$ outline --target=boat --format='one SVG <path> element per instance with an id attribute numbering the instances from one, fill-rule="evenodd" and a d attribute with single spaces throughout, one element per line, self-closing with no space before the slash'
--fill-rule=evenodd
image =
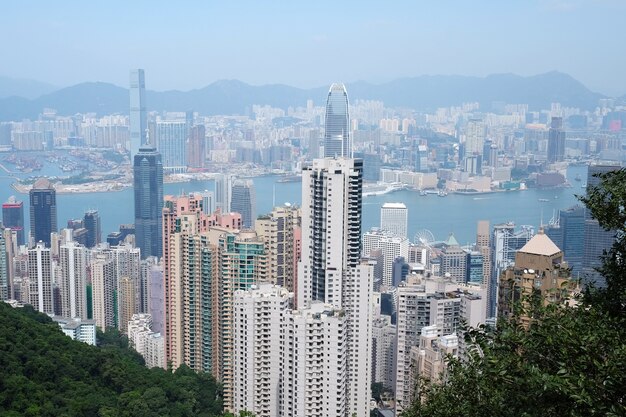
<path id="1" fill-rule="evenodd" d="M 302 176 L 300 175 L 287 175 L 289 176 L 284 176 L 277 180 L 278 183 L 284 183 L 301 182 L 302 180 Z"/>
<path id="2" fill-rule="evenodd" d="M 581 183 L 581 188 L 586 188 L 587 187 L 587 183 Z"/>
<path id="3" fill-rule="evenodd" d="M 441 197 L 445 197 L 449 194 L 446 191 L 442 190 L 441 189 L 438 193 L 438 196 Z"/>
<path id="4" fill-rule="evenodd" d="M 547 202 L 551 201 L 549 199 L 541 198 L 537 200 L 540 202 Z"/>
<path id="5" fill-rule="evenodd" d="M 582 179 L 580 175 L 581 174 L 577 174 L 574 179 L 574 180 L 579 182 L 579 181 L 583 180 Z"/>
<path id="6" fill-rule="evenodd" d="M 398 183 L 377 183 L 373 184 L 367 184 L 363 185 L 362 194 L 363 197 L 372 196 L 383 195 L 392 192 L 401 190 L 405 188 L 404 184 Z"/>
<path id="7" fill-rule="evenodd" d="M 421 190 L 419 193 L 420 196 L 427 196 L 428 194 L 425 190 Z"/>

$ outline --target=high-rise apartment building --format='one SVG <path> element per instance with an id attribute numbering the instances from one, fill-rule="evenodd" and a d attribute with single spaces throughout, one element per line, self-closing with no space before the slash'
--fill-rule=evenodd
<path id="1" fill-rule="evenodd" d="M 13 299 L 13 295 L 12 286 L 13 286 L 9 263 L 13 262 L 12 252 L 10 247 L 12 243 L 11 244 L 10 237 L 7 242 L 7 237 L 11 236 L 11 232 L 10 229 L 4 229 L 0 226 L 0 301 L 4 301 L 9 299 Z"/>
<path id="2" fill-rule="evenodd" d="M 41 178 L 35 182 L 29 193 L 30 201 L 30 233 L 35 242 L 42 242 L 49 247 L 51 242 L 51 233 L 57 232 L 57 215 L 56 192 L 51 182 L 45 178 Z"/>
<path id="3" fill-rule="evenodd" d="M 339 306 L 341 302 L 343 273 L 350 267 L 357 266 L 361 252 L 362 171 L 362 161 L 357 159 L 327 159 L 314 160 L 311 166 L 303 168 L 302 183 L 302 261 L 299 265 L 298 275 L 299 279 L 297 300 L 298 307 L 307 305 L 311 301 L 320 301 Z"/>
<path id="4" fill-rule="evenodd" d="M 484 142 L 486 134 L 486 126 L 484 121 L 480 119 L 470 119 L 467 124 L 465 131 L 465 156 L 468 156 L 478 154 L 482 155 Z"/>
<path id="5" fill-rule="evenodd" d="M 61 316 L 72 319 L 77 318 L 84 319 L 88 319 L 86 286 L 87 284 L 87 251 L 85 247 L 73 241 L 68 241 L 60 246 L 59 264 L 60 266 L 60 276 L 55 280 L 60 284 L 61 304 Z"/>
<path id="6" fill-rule="evenodd" d="M 380 215 L 381 216 L 380 225 L 381 229 L 392 233 L 397 236 L 407 238 L 408 211 L 404 203 L 384 203 L 381 208 Z"/>
<path id="7" fill-rule="evenodd" d="M 134 159 L 134 192 L 135 214 L 135 236 L 136 246 L 140 248 L 142 260 L 151 256 L 162 257 L 162 243 L 161 214 L 163 206 L 163 167 L 160 154 L 152 144 L 147 143 L 140 148 Z"/>
<path id="8" fill-rule="evenodd" d="M 482 287 L 488 289 L 490 284 L 491 278 L 492 257 L 491 250 L 491 233 L 489 221 L 481 220 L 477 224 L 477 232 L 475 249 L 482 254 L 483 273 L 482 282 Z"/>
<path id="9" fill-rule="evenodd" d="M 324 157 L 352 157 L 352 143 L 350 133 L 350 129 L 347 92 L 344 85 L 339 83 L 331 84 L 327 99 L 325 118 Z"/>
<path id="10" fill-rule="evenodd" d="M 13 196 L 11 196 L 6 203 L 2 203 L 2 222 L 5 227 L 15 231 L 17 235 L 17 244 L 21 246 L 25 244 L 24 219 L 24 211 L 23 202 L 18 200 Z"/>
<path id="11" fill-rule="evenodd" d="M 467 274 L 467 252 L 463 249 L 460 246 L 453 234 L 450 234 L 447 241 L 444 242 L 441 252 L 440 259 L 440 276 L 449 277 L 460 283 L 466 282 Z"/>
<path id="12" fill-rule="evenodd" d="M 584 235 L 584 244 L 582 264 L 582 284 L 585 285 L 593 284 L 597 287 L 606 287 L 606 280 L 595 270 L 602 265 L 602 257 L 604 253 L 610 250 L 615 240 L 615 231 L 608 231 L 603 229 L 597 220 L 592 218 L 590 210 L 586 210 L 585 216 Z M 587 183 L 588 187 L 599 186 L 601 179 L 597 176 L 603 174 L 621 169 L 621 167 L 616 165 L 591 165 L 588 170 Z"/>
<path id="13" fill-rule="evenodd" d="M 534 236 L 516 254 L 514 265 L 506 269 L 503 273 L 499 283 L 498 302 L 498 316 L 506 317 L 514 313 L 516 302 L 527 308 L 520 318 L 523 325 L 528 326 L 532 320 L 528 309 L 532 302 L 525 297 L 539 296 L 544 305 L 563 301 L 566 297 L 571 296 L 576 286 L 576 282 L 571 279 L 571 272 L 563 258 L 563 252 L 551 241 L 549 237 L 541 231 Z"/>
<path id="14" fill-rule="evenodd" d="M 117 294 L 118 314 L 118 329 L 123 333 L 127 333 L 128 328 L 128 324 L 136 310 L 136 291 L 135 282 L 130 277 L 118 275 L 118 282 L 116 294 Z"/>
<path id="15" fill-rule="evenodd" d="M 93 318 L 96 322 L 97 327 L 103 331 L 108 328 L 117 326 L 116 294 L 117 288 L 115 269 L 115 264 L 110 253 L 102 252 L 93 255 L 90 266 L 92 289 Z"/>
<path id="16" fill-rule="evenodd" d="M 48 314 L 54 314 L 53 289 L 53 265 L 51 257 L 50 249 L 45 247 L 43 242 L 39 242 L 33 249 L 28 250 L 28 284 L 29 302 L 37 311 Z"/>
<path id="17" fill-rule="evenodd" d="M 137 352 L 141 354 L 145 361 L 146 366 L 150 368 L 155 367 L 166 368 L 167 365 L 165 361 L 164 348 L 164 338 L 160 333 L 152 331 L 152 317 L 148 314 L 134 314 L 128 324 L 128 337 L 130 346 L 134 348 Z"/>
<path id="18" fill-rule="evenodd" d="M 130 156 L 130 160 L 133 161 L 135 156 L 144 143 L 145 134 L 147 127 L 147 119 L 146 106 L 144 69 L 137 69 L 130 72 Z"/>
<path id="19" fill-rule="evenodd" d="M 396 326 L 391 324 L 391 317 L 386 315 L 382 315 L 373 320 L 372 329 L 372 383 L 382 383 L 385 389 L 391 390 L 395 389 L 394 382 L 395 356 L 396 354 L 396 335 L 397 331 Z"/>
<path id="20" fill-rule="evenodd" d="M 176 120 L 172 121 L 158 121 L 156 124 L 156 146 L 162 157 L 163 170 L 166 172 L 186 172 L 187 168 L 187 147 L 188 125 L 184 120 Z"/>
<path id="21" fill-rule="evenodd" d="M 294 291 L 297 274 L 297 263 L 299 259 L 299 241 L 298 237 L 301 226 L 301 212 L 299 208 L 291 206 L 274 207 L 270 214 L 259 217 L 255 222 L 255 229 L 259 238 L 263 240 L 267 257 L 267 270 L 269 282 L 285 287 L 289 291 Z"/>
<path id="22" fill-rule="evenodd" d="M 561 117 L 552 117 L 551 124 L 548 134 L 547 159 L 549 163 L 559 162 L 564 160 L 565 152 L 565 143 L 566 135 L 562 128 L 563 121 Z"/>
<path id="23" fill-rule="evenodd" d="M 84 213 L 83 223 L 84 227 L 87 231 L 86 238 L 86 242 L 85 246 L 88 248 L 92 248 L 101 242 L 101 223 L 98 211 L 96 210 L 90 210 Z"/>
<path id="24" fill-rule="evenodd" d="M 256 194 L 253 182 L 250 180 L 237 180 L 232 184 L 231 196 L 230 211 L 240 213 L 242 220 L 242 227 L 248 229 L 254 228 L 254 224 L 256 217 Z"/>

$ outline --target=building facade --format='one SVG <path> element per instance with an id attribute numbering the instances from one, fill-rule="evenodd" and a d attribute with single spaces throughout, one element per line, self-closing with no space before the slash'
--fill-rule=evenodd
<path id="1" fill-rule="evenodd" d="M 136 246 L 140 248 L 142 260 L 151 256 L 162 257 L 162 243 L 161 214 L 163 206 L 163 167 L 160 153 L 149 143 L 140 148 L 134 159 L 134 188 L 135 222 L 135 236 Z"/>

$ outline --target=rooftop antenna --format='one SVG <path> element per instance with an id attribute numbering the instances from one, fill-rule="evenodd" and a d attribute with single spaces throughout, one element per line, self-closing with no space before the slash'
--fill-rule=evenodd
<path id="1" fill-rule="evenodd" d="M 149 129 L 150 128 L 146 128 L 145 131 L 145 145 L 149 145 L 150 144 Z"/>

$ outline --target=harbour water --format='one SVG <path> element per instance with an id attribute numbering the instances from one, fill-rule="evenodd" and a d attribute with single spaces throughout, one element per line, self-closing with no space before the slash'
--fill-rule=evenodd
<path id="1" fill-rule="evenodd" d="M 365 197 L 363 201 L 363 232 L 379 224 L 380 206 L 386 202 L 404 202 L 409 210 L 409 240 L 421 229 L 429 229 L 437 240 L 444 240 L 452 231 L 461 244 L 475 242 L 477 220 L 488 220 L 493 224 L 512 221 L 519 225 L 531 225 L 538 227 L 542 218 L 545 224 L 557 210 L 569 207 L 577 203 L 575 195 L 584 193 L 581 183 L 573 179 L 578 175 L 585 180 L 588 169 L 584 166 L 570 166 L 567 175 L 572 188 L 536 189 L 476 195 L 464 195 L 450 194 L 444 198 L 434 195 L 420 196 L 418 192 L 405 190 L 382 195 Z M 127 188 L 122 191 L 105 193 L 57 194 L 58 220 L 59 229 L 64 227 L 69 219 L 81 218 L 87 209 L 97 209 L 101 215 L 103 240 L 109 232 L 117 230 L 120 224 L 133 222 L 134 211 L 133 188 Z M 277 182 L 281 177 L 274 176 L 254 177 L 257 200 L 257 214 L 270 212 L 274 201 L 278 205 L 285 203 L 299 204 L 301 200 L 301 182 Z M 214 189 L 214 181 L 194 181 L 184 183 L 164 184 L 164 194 L 176 194 Z M 29 225 L 28 194 L 17 194 L 10 186 L 14 179 L 4 174 L 0 175 L 0 196 L 3 202 L 12 194 L 25 202 L 25 226 Z M 51 175 L 46 164 L 41 173 Z"/>

